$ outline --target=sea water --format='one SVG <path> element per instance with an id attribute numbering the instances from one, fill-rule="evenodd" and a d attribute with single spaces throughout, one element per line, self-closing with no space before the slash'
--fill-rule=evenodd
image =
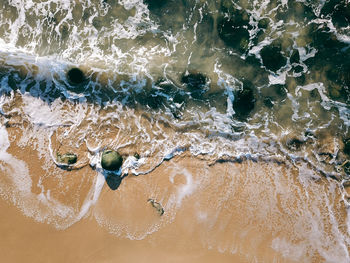
<path id="1" fill-rule="evenodd" d="M 207 230 L 201 238 L 205 248 L 236 254 L 240 242 L 235 235 L 244 235 L 250 240 L 248 232 L 237 233 L 231 227 L 239 218 L 237 214 L 221 213 L 224 206 L 233 211 L 244 208 L 243 203 L 231 204 L 237 195 L 272 210 L 270 247 L 287 259 L 311 261 L 316 254 L 325 261 L 345 262 L 349 260 L 349 229 L 347 225 L 348 193 L 346 186 L 350 167 L 346 145 L 349 136 L 350 114 L 349 108 L 350 66 L 350 5 L 349 1 L 233 0 L 204 1 L 200 0 L 165 1 L 149 0 L 5 0 L 0 3 L 0 46 L 1 166 L 0 195 L 18 206 L 25 215 L 63 230 L 92 213 L 100 224 L 116 235 L 134 239 L 144 239 L 175 221 L 178 213 L 195 197 L 193 227 L 203 224 Z M 117 201 L 107 209 L 101 204 L 104 198 L 101 193 L 105 183 L 104 171 L 98 163 L 105 148 L 119 150 L 125 161 L 118 176 L 148 176 L 159 167 L 168 171 L 158 183 L 143 185 L 138 181 L 128 183 L 127 190 L 116 189 L 118 197 L 125 207 L 118 213 Z M 224 175 L 215 175 L 215 169 L 190 170 L 184 166 L 171 166 L 167 161 L 180 156 L 201 159 L 210 167 L 224 163 L 274 163 L 275 170 L 252 171 L 246 168 L 246 182 L 234 172 L 225 171 Z M 93 176 L 69 177 L 70 172 L 57 165 L 56 155 L 60 151 L 78 153 L 78 166 L 90 167 Z M 150 214 L 142 225 L 134 218 L 129 208 L 137 203 L 142 211 L 152 213 L 144 201 L 155 196 L 168 211 L 160 222 Z M 302 218 L 299 223 L 292 220 L 288 237 L 280 237 L 271 229 L 278 226 L 281 214 Z M 80 68 L 84 79 L 78 84 L 68 78 L 71 68 Z M 269 218 L 268 214 L 258 215 L 264 211 L 248 205 L 252 217 Z M 312 222 L 301 236 L 290 234 L 308 221 Z M 276 164 L 291 168 L 282 179 Z M 128 202 L 126 196 L 137 192 L 143 199 Z M 211 209 L 201 209 L 203 200 L 210 200 Z M 290 201 L 297 202 L 295 211 L 288 211 Z M 233 236 L 220 236 L 223 229 Z M 295 200 L 286 192 L 298 193 Z M 337 248 L 337 253 L 328 247 L 331 243 Z M 173 185 L 165 191 L 160 185 Z M 282 192 L 285 201 L 278 201 Z M 328 223 L 332 229 L 322 229 Z M 292 238 L 300 241 L 296 246 Z M 238 184 L 247 185 L 243 190 Z"/>

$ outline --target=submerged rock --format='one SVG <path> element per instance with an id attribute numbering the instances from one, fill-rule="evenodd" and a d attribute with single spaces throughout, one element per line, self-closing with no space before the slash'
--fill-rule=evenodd
<path id="1" fill-rule="evenodd" d="M 105 150 L 102 155 L 101 160 L 101 164 L 102 168 L 106 170 L 113 171 L 117 170 L 122 166 L 123 160 L 122 156 L 117 152 L 112 150 Z"/>
<path id="2" fill-rule="evenodd" d="M 338 137 L 331 134 L 326 131 L 325 131 L 317 133 L 316 153 L 324 160 L 321 160 L 325 162 L 325 161 L 329 163 L 331 159 L 332 159 L 338 155 L 339 149 L 343 148 L 343 144 L 342 142 Z"/>
<path id="3" fill-rule="evenodd" d="M 221 18 L 223 19 L 219 20 L 218 27 L 218 31 L 219 37 L 223 40 L 226 45 L 233 48 L 238 49 L 243 52 L 244 51 L 248 48 L 249 40 L 249 33 L 247 29 L 233 20 L 231 20 L 227 18 Z"/>
<path id="4" fill-rule="evenodd" d="M 147 201 L 156 209 L 160 216 L 162 216 L 164 214 L 164 210 L 161 204 L 157 202 L 153 199 L 148 199 Z"/>
<path id="5" fill-rule="evenodd" d="M 249 24 L 250 16 L 246 11 L 242 9 L 238 9 L 233 6 L 231 1 L 223 1 L 221 4 L 221 10 L 224 14 L 218 19 L 217 28 L 219 37 L 222 39 L 227 46 L 234 48 L 244 53 L 248 48 L 249 42 L 249 30 L 253 27 Z"/>
<path id="6" fill-rule="evenodd" d="M 301 140 L 297 138 L 291 138 L 286 141 L 286 146 L 291 150 L 295 151 L 300 150 L 300 149 L 305 142 L 306 141 Z"/>
<path id="7" fill-rule="evenodd" d="M 191 90 L 196 90 L 201 89 L 205 86 L 207 82 L 207 78 L 201 73 L 195 72 L 191 72 L 186 74 L 183 74 L 183 75 L 181 79 L 181 82 L 187 85 L 187 87 Z"/>
<path id="8" fill-rule="evenodd" d="M 60 163 L 64 164 L 71 165 L 77 162 L 77 155 L 73 153 L 66 153 L 62 155 L 59 153 L 57 153 L 57 162 Z"/>
<path id="9" fill-rule="evenodd" d="M 346 27 L 350 25 L 350 6 L 348 2 L 349 1 L 344 0 L 342 1 L 336 1 L 339 2 L 339 3 L 335 5 L 334 11 L 332 15 L 332 21 L 336 26 L 341 27 Z"/>
<path id="10" fill-rule="evenodd" d="M 181 82 L 186 85 L 186 86 L 191 93 L 191 96 L 194 98 L 199 99 L 201 96 L 206 90 L 208 79 L 206 76 L 199 72 L 191 71 L 193 72 L 187 72 L 183 74 L 181 78 Z"/>
<path id="11" fill-rule="evenodd" d="M 294 50 L 293 51 L 293 52 L 290 58 L 290 63 L 299 63 L 300 59 L 299 51 L 296 49 Z"/>
<path id="12" fill-rule="evenodd" d="M 236 114 L 239 118 L 243 118 L 247 117 L 254 108 L 256 99 L 255 100 L 253 89 L 250 87 L 244 86 L 243 89 L 236 91 L 233 103 L 233 108 Z"/>
<path id="13" fill-rule="evenodd" d="M 144 0 L 144 2 L 148 7 L 151 11 L 154 10 L 162 8 L 168 1 L 169 0 Z"/>
<path id="14" fill-rule="evenodd" d="M 73 85 L 77 85 L 83 83 L 85 81 L 85 77 L 83 71 L 78 68 L 71 68 L 67 73 L 67 77 L 69 82 Z"/>
<path id="15" fill-rule="evenodd" d="M 271 21 L 267 18 L 264 18 L 260 19 L 258 23 L 258 27 L 262 29 L 266 29 L 268 26 L 270 22 Z"/>
<path id="16" fill-rule="evenodd" d="M 273 99 L 270 97 L 268 97 L 263 100 L 265 101 L 263 101 L 265 106 L 269 108 L 272 108 L 274 106 Z"/>
<path id="17" fill-rule="evenodd" d="M 350 155 L 350 138 L 346 139 L 344 141 L 344 148 L 343 150 L 345 154 Z"/>
<path id="18" fill-rule="evenodd" d="M 282 55 L 280 46 L 272 44 L 273 45 L 267 46 L 266 46 L 262 49 L 260 54 L 263 62 L 263 64 L 268 70 L 275 71 L 279 70 L 282 67 L 286 65 L 287 59 Z"/>

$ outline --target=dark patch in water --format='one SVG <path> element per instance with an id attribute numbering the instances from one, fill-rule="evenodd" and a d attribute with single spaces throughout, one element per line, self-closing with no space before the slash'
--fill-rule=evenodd
<path id="1" fill-rule="evenodd" d="M 329 50 L 338 51 L 342 50 L 340 49 L 346 46 L 346 45 L 338 40 L 336 36 L 326 24 L 320 26 L 319 24 L 311 24 L 309 27 L 309 33 L 313 40 L 314 41 L 310 44 L 313 46 L 317 48 L 322 55 L 324 51 L 325 50 Z"/>
<path id="2" fill-rule="evenodd" d="M 281 46 L 277 43 L 272 43 L 272 44 L 263 48 L 260 53 L 263 63 L 264 66 L 268 69 L 272 71 L 276 71 L 280 69 L 282 67 L 286 65 L 287 59 L 282 55 L 281 50 Z"/>
<path id="3" fill-rule="evenodd" d="M 343 150 L 345 154 L 350 155 L 350 138 L 348 138 L 344 140 L 344 148 Z"/>
<path id="4" fill-rule="evenodd" d="M 165 101 L 165 97 L 164 96 L 160 91 L 160 90 L 153 88 L 149 89 L 151 90 L 145 89 L 140 92 L 135 94 L 135 99 L 140 105 L 147 106 L 152 109 L 160 109 L 163 105 Z"/>
<path id="5" fill-rule="evenodd" d="M 253 88 L 250 84 L 245 83 L 242 89 L 236 91 L 234 95 L 233 108 L 235 112 L 237 117 L 240 119 L 245 119 L 251 112 L 254 108 L 256 99 L 255 98 Z"/>
<path id="6" fill-rule="evenodd" d="M 261 29 L 265 29 L 268 28 L 270 21 L 268 18 L 263 18 L 261 19 L 260 19 L 258 23 L 258 27 Z"/>
<path id="7" fill-rule="evenodd" d="M 299 63 L 300 59 L 299 51 L 295 49 L 295 51 L 294 49 L 290 58 L 290 63 Z"/>
<path id="8" fill-rule="evenodd" d="M 348 2 L 343 0 L 340 3 L 335 6 L 334 11 L 332 15 L 332 21 L 336 27 L 345 27 L 349 26 L 350 22 L 350 6 Z"/>
<path id="9" fill-rule="evenodd" d="M 294 67 L 293 66 L 294 73 L 299 73 L 303 72 L 304 68 L 302 66 L 298 65 Z"/>
<path id="10" fill-rule="evenodd" d="M 83 71 L 78 68 L 71 68 L 67 73 L 67 77 L 69 81 L 72 85 L 76 85 L 81 84 L 85 81 L 85 77 Z"/>
<path id="11" fill-rule="evenodd" d="M 181 81 L 187 88 L 191 93 L 191 96 L 196 99 L 201 99 L 204 92 L 205 93 L 206 92 L 208 83 L 208 78 L 200 72 L 193 71 L 191 72 L 187 72 L 182 75 L 181 80 Z"/>
<path id="12" fill-rule="evenodd" d="M 207 80 L 206 76 L 205 76 L 201 73 L 195 72 L 191 72 L 189 73 L 185 73 L 181 78 L 181 82 L 184 84 L 186 84 L 187 88 L 192 91 L 196 90 L 200 90 L 204 88 L 206 86 Z"/>
<path id="13" fill-rule="evenodd" d="M 168 0 L 144 0 L 144 3 L 148 6 L 149 10 L 153 11 L 159 9 L 163 7 L 167 4 Z"/>
<path id="14" fill-rule="evenodd" d="M 272 101 L 273 99 L 270 97 L 268 97 L 263 100 L 265 101 L 263 101 L 265 106 L 269 108 L 273 108 L 274 105 Z"/>
<path id="15" fill-rule="evenodd" d="M 293 138 L 291 139 L 290 139 L 286 141 L 286 145 L 289 149 L 293 151 L 300 150 L 300 149 L 304 143 L 305 142 L 297 138 Z"/>
<path id="16" fill-rule="evenodd" d="M 228 1 L 224 1 L 221 6 L 221 10 L 223 11 L 223 15 L 219 19 L 217 28 L 219 36 L 224 42 L 228 46 L 236 49 L 244 53 L 247 50 L 249 42 L 249 34 L 248 30 L 252 28 L 249 22 L 249 14 L 245 10 L 241 10 L 235 9 Z"/>

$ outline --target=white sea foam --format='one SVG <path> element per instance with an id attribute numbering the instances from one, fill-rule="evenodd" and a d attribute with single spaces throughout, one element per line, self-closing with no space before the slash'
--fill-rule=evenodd
<path id="1" fill-rule="evenodd" d="M 204 22 L 206 7 L 199 0 L 180 29 L 164 29 L 164 21 L 155 19 L 142 0 L 118 0 L 126 17 L 115 17 L 108 23 L 108 13 L 113 6 L 101 1 L 82 2 L 82 12 L 88 16 L 77 23 L 73 7 L 81 2 L 55 0 L 39 2 L 17 0 L 10 0 L 9 4 L 16 7 L 18 13 L 15 19 L 5 19 L 0 15 L 0 23 L 10 27 L 0 38 L 0 60 L 6 69 L 24 70 L 24 80 L 17 81 L 21 102 L 6 113 L 4 105 L 13 99 L 15 92 L 10 88 L 11 76 L 4 76 L 1 80 L 1 91 L 11 93 L 8 98 L 0 97 L 1 114 L 20 113 L 21 119 L 29 122 L 26 135 L 17 142 L 18 146 L 27 147 L 31 141 L 38 141 L 36 149 L 43 158 L 49 156 L 46 160 L 55 162 L 55 151 L 52 147 L 52 138 L 60 128 L 65 136 L 72 135 L 76 141 L 68 143 L 78 147 L 87 146 L 89 166 L 96 168 L 96 176 L 86 197 L 80 207 L 67 205 L 55 200 L 51 190 L 44 187 L 41 179 L 36 186 L 42 191 L 38 194 L 32 193 L 32 180 L 29 171 L 31 165 L 7 153 L 10 142 L 5 127 L 0 128 L 0 156 L 3 179 L 11 181 L 10 186 L 0 181 L 0 193 L 16 204 L 25 214 L 43 222 L 51 223 L 62 230 L 86 216 L 92 209 L 98 222 L 117 235 L 122 235 L 132 239 L 141 239 L 157 230 L 166 222 L 171 222 L 187 200 L 194 196 L 201 186 L 190 171 L 179 167 L 168 179 L 174 185 L 177 177 L 182 177 L 184 183 L 174 186 L 175 190 L 167 200 L 163 194 L 158 195 L 167 211 L 159 224 L 151 223 L 142 229 L 114 218 L 105 211 L 94 210 L 100 199 L 105 180 L 100 162 L 102 151 L 107 147 L 120 150 L 137 147 L 143 158 L 127 157 L 118 175 L 130 174 L 139 175 L 146 174 L 178 155 L 187 152 L 197 156 L 206 154 L 212 160 L 264 159 L 269 160 L 282 159 L 305 160 L 299 180 L 305 188 L 312 186 L 315 179 L 320 180 L 313 169 L 307 167 L 312 160 L 306 153 L 289 152 L 278 140 L 291 133 L 298 135 L 305 132 L 305 127 L 317 129 L 328 128 L 339 117 L 342 122 L 339 126 L 350 127 L 350 114 L 346 103 L 333 101 L 327 97 L 327 88 L 321 81 L 303 86 L 290 85 L 287 80 L 309 72 L 305 61 L 317 55 L 316 48 L 298 46 L 295 40 L 300 36 L 297 22 L 273 21 L 278 6 L 269 11 L 269 1 L 255 1 L 250 13 L 250 49 L 246 55 L 240 55 L 234 50 L 219 45 L 204 50 L 202 57 L 198 55 L 203 48 L 202 43 L 197 43 L 200 30 L 200 22 Z M 285 257 L 301 261 L 306 254 L 316 251 L 329 261 L 348 259 L 346 237 L 340 232 L 331 204 L 327 204 L 333 229 L 331 238 L 327 239 L 322 223 L 313 214 L 319 213 L 316 208 L 309 213 L 300 211 L 309 228 L 303 228 L 298 222 L 292 227 L 311 232 L 299 234 L 304 243 L 296 244 L 284 237 L 275 237 L 271 246 Z M 278 38 L 289 34 L 293 42 L 291 49 L 298 49 L 303 72 L 298 75 L 290 72 L 291 68 L 290 62 L 276 73 L 265 72 L 262 65 L 257 66 L 258 76 L 250 77 L 248 70 L 244 71 L 241 66 L 249 55 L 261 60 L 260 51 Z M 187 100 L 167 107 L 164 114 L 162 106 L 158 110 L 128 106 L 134 95 L 144 96 L 142 92 L 148 89 L 151 79 L 153 89 L 158 78 L 163 78 L 177 89 L 183 91 Z M 211 78 L 212 88 L 222 96 L 223 111 L 213 107 L 211 99 L 217 99 L 214 93 L 202 100 L 188 99 L 190 92 L 179 81 L 180 75 L 192 67 L 201 70 Z M 254 81 L 259 78 L 256 97 L 260 111 L 256 107 L 246 122 L 237 120 L 233 107 L 235 100 L 235 91 L 242 88 L 245 79 Z M 90 78 L 98 74 L 97 83 L 89 83 L 89 90 L 78 95 L 66 80 L 66 69 L 79 65 Z M 263 100 L 261 90 L 276 84 L 284 84 L 289 91 L 285 100 L 275 101 L 273 111 L 261 105 Z M 230 224 L 220 221 L 219 211 L 214 214 L 204 210 L 196 210 L 199 221 L 212 227 L 219 221 L 222 229 Z M 254 46 L 253 42 L 258 33 L 258 19 L 268 16 L 270 24 L 264 39 Z M 208 243 L 210 247 L 219 247 L 220 251 L 239 251 L 235 242 L 217 245 L 215 238 Z M 40 82 L 46 82 L 45 93 L 56 87 L 59 96 L 69 100 L 41 98 L 43 90 Z M 314 20 L 319 24 L 326 23 L 341 41 L 348 43 L 349 37 L 337 30 L 330 20 Z M 320 95 L 321 101 L 304 100 L 306 92 L 315 91 Z M 111 91 L 116 97 L 107 102 L 101 98 Z M 172 114 L 173 107 L 181 112 L 181 118 L 175 119 Z M 282 193 L 288 189 L 275 182 L 277 186 L 277 192 Z M 323 119 L 317 117 L 322 110 L 326 110 L 328 115 Z M 173 100 L 172 94 L 164 92 L 167 102 Z M 296 26 L 296 31 L 286 32 L 286 26 Z M 339 116 L 329 112 L 333 108 L 338 108 Z M 259 203 L 259 198 L 254 198 L 255 190 L 251 193 L 253 201 Z M 51 3 L 57 4 L 57 11 L 51 10 Z M 94 96 L 96 104 L 86 102 Z M 233 193 L 232 188 L 220 202 Z M 98 30 L 98 18 L 104 21 Z M 29 23 L 30 18 L 37 21 L 36 25 Z M 27 91 L 33 79 L 36 84 Z M 335 249 L 330 249 L 332 242 L 336 244 Z M 155 191 L 146 189 L 151 196 Z M 195 11 L 201 20 L 196 21 Z M 285 7 L 289 1 L 281 1 Z M 335 250 L 341 251 L 337 258 Z M 305 205 L 305 210 L 312 209 Z"/>

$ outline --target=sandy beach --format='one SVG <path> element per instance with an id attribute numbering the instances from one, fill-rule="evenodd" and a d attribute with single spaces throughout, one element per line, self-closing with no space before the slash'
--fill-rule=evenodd
<path id="1" fill-rule="evenodd" d="M 44 165 L 37 152 L 11 144 L 8 153 L 18 160 L 25 160 L 28 165 L 29 176 L 33 182 L 29 201 L 14 191 L 7 192 L 7 201 L 1 199 L 0 233 L 2 237 L 0 247 L 4 262 L 190 262 L 321 262 L 321 254 L 329 253 L 334 260 L 337 254 L 341 263 L 343 254 L 348 252 L 349 248 L 344 248 L 336 239 L 338 235 L 346 235 L 347 214 L 337 183 L 333 180 L 328 180 L 307 168 L 301 175 L 295 166 L 273 162 L 255 162 L 247 160 L 242 162 L 209 163 L 204 159 L 193 157 L 185 153 L 164 163 L 150 174 L 135 176 L 130 175 L 123 179 L 118 189 L 112 191 L 105 182 L 97 200 L 79 220 L 79 214 L 84 203 L 94 187 L 98 173 L 88 166 L 78 170 L 65 171 L 53 165 L 56 172 L 43 170 Z M 34 186 L 40 181 L 45 193 L 50 189 L 51 213 L 40 197 L 40 190 Z M 73 214 L 64 216 L 51 212 L 59 209 L 60 205 L 70 206 Z M 161 217 L 148 201 L 150 197 L 161 204 L 165 212 Z M 9 190 L 13 185 L 11 175 L 3 172 L 2 179 L 7 178 Z M 31 205 L 38 210 L 31 214 L 20 204 L 25 204 L 29 210 Z M 9 128 L 9 137 L 15 137 L 16 128 Z M 6 192 L 4 179 L 1 186 L 3 194 Z M 307 251 L 312 251 L 312 256 L 308 256 Z"/>

